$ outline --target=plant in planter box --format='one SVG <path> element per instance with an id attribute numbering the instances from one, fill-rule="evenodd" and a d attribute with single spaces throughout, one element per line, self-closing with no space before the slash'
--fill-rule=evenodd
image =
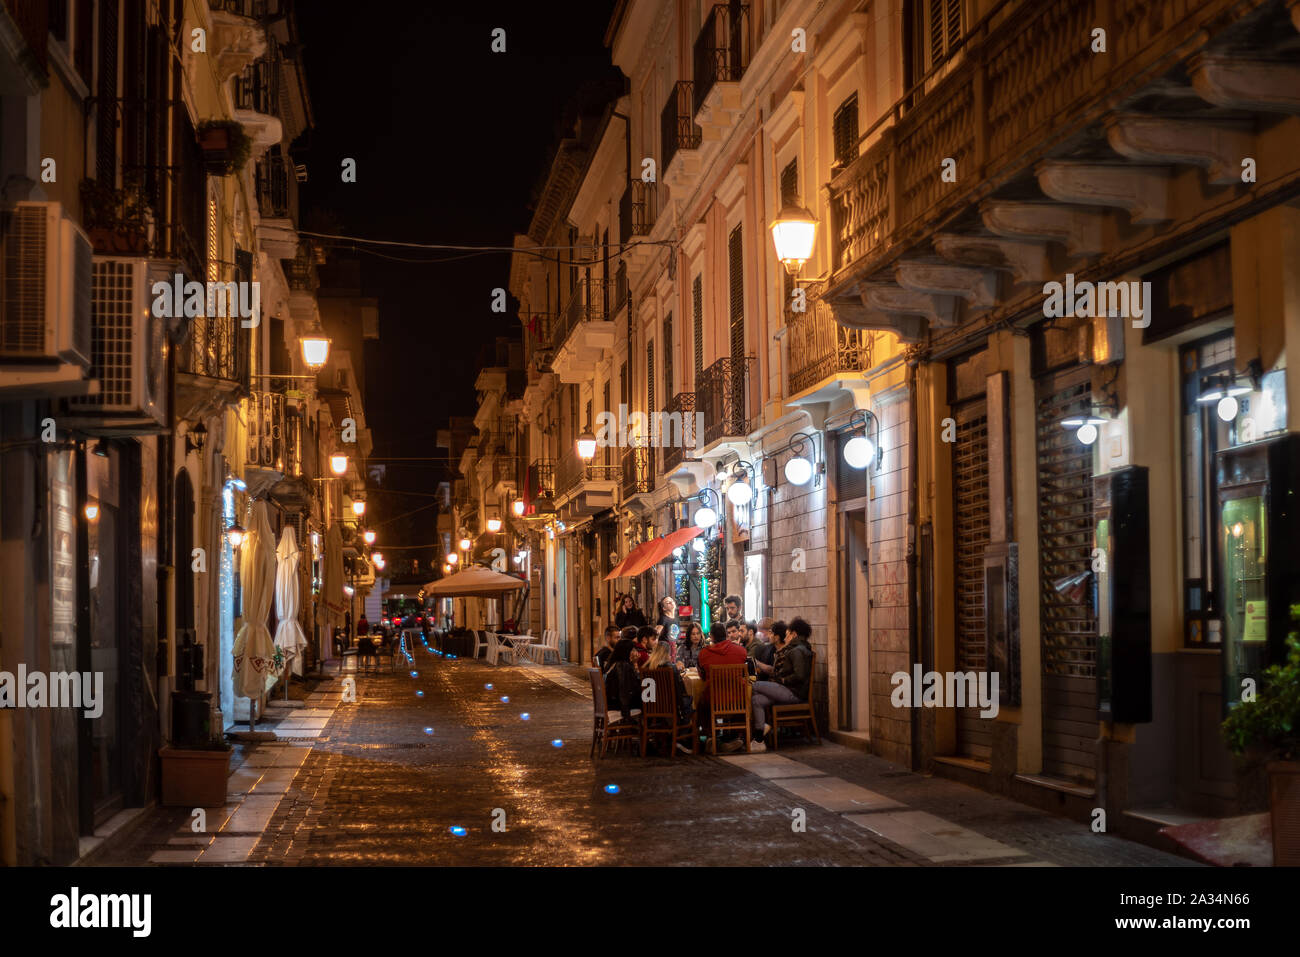
<path id="1" fill-rule="evenodd" d="M 1300 604 L 1290 606 L 1290 615 L 1295 627 L 1288 636 L 1286 661 L 1266 668 L 1255 700 L 1244 701 L 1233 709 L 1222 726 L 1231 751 L 1251 759 L 1265 761 L 1268 774 L 1275 866 L 1300 866 Z"/>
<path id="2" fill-rule="evenodd" d="M 99 179 L 87 178 L 80 182 L 80 195 L 85 226 L 92 244 L 97 251 L 107 254 L 144 253 L 149 252 L 149 227 L 152 217 L 152 211 L 147 202 L 143 179 L 139 174 L 124 174 L 122 190 Z"/>
<path id="3" fill-rule="evenodd" d="M 196 131 L 200 146 L 204 154 L 205 164 L 210 172 L 220 175 L 230 175 L 242 169 L 251 155 L 252 141 L 239 122 L 229 120 L 203 122 Z"/>

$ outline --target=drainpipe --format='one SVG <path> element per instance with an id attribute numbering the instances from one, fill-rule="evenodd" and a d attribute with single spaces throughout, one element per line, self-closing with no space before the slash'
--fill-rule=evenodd
<path id="1" fill-rule="evenodd" d="M 908 634 L 909 666 L 920 661 L 918 619 L 919 614 L 917 537 L 918 483 L 917 473 L 919 428 L 917 420 L 918 406 L 916 390 L 916 360 L 908 360 L 906 367 L 906 387 L 908 398 L 909 430 L 908 453 L 908 472 L 909 476 L 906 556 L 907 572 L 907 593 L 911 606 L 908 617 Z M 912 707 L 910 723 L 911 751 L 910 763 L 912 770 L 920 770 L 920 709 Z"/>

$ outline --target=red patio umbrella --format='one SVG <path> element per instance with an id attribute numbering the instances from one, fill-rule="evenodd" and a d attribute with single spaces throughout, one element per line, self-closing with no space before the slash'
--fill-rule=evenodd
<path id="1" fill-rule="evenodd" d="M 655 544 L 656 540 L 649 540 L 638 545 L 605 577 L 606 581 L 632 574 L 626 570 L 631 567 L 633 563 L 644 557 Z"/>
<path id="2" fill-rule="evenodd" d="M 694 526 L 687 526 L 648 542 L 649 548 L 633 562 L 633 557 L 644 546 L 640 546 L 618 569 L 621 575 L 632 576 L 638 575 L 669 556 L 679 547 L 704 533 L 705 529 Z"/>

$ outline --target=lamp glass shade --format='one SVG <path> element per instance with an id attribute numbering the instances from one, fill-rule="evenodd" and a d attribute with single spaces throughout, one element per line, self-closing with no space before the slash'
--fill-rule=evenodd
<path id="1" fill-rule="evenodd" d="M 516 516 L 523 516 L 525 509 L 525 502 L 521 499 L 517 499 L 512 504 L 512 510 Z"/>
<path id="2" fill-rule="evenodd" d="M 813 473 L 813 465 L 809 460 L 797 455 L 786 462 L 784 470 L 786 478 L 792 485 L 801 486 L 806 484 L 811 480 Z"/>
<path id="3" fill-rule="evenodd" d="M 771 226 L 772 235 L 777 257 L 789 269 L 793 266 L 796 271 L 811 257 L 815 241 L 817 222 L 814 216 L 806 209 L 796 206 L 785 206 Z"/>
<path id="4" fill-rule="evenodd" d="M 496 516 L 491 518 L 487 519 L 486 525 L 489 532 L 494 534 L 500 532 L 502 525 L 502 520 Z"/>
<path id="5" fill-rule="evenodd" d="M 472 541 L 467 537 L 460 539 L 459 545 L 462 550 L 469 550 L 472 546 Z"/>
<path id="6" fill-rule="evenodd" d="M 457 553 L 453 552 L 449 552 L 446 557 L 447 565 L 454 565 L 458 563 L 459 557 Z"/>
<path id="7" fill-rule="evenodd" d="M 596 437 L 589 432 L 581 434 L 577 441 L 577 451 L 580 458 L 585 461 L 589 461 L 594 458 L 596 452 L 597 442 Z"/>
<path id="8" fill-rule="evenodd" d="M 1216 410 L 1218 417 L 1224 422 L 1232 422 L 1236 417 L 1239 410 L 1239 404 L 1237 399 L 1231 395 L 1226 395 L 1217 402 Z"/>
<path id="9" fill-rule="evenodd" d="M 354 500 L 352 503 L 352 509 L 355 515 L 359 517 L 364 515 L 366 508 L 366 504 L 364 500 Z"/>
<path id="10" fill-rule="evenodd" d="M 245 535 L 245 529 L 236 524 L 226 529 L 226 534 L 227 540 L 233 548 L 238 548 L 242 545 Z"/>
<path id="11" fill-rule="evenodd" d="M 331 344 L 330 338 L 322 335 L 312 334 L 299 338 L 304 364 L 313 369 L 321 368 L 327 363 Z"/>
<path id="12" fill-rule="evenodd" d="M 377 534 L 372 530 L 368 530 L 363 533 L 363 539 L 367 545 L 373 544 Z"/>
<path id="13" fill-rule="evenodd" d="M 705 528 L 710 527 L 716 523 L 718 519 L 717 512 L 711 507 L 706 505 L 697 510 L 694 515 L 693 520 L 696 527 Z"/>
<path id="14" fill-rule="evenodd" d="M 855 436 L 846 443 L 843 449 L 843 454 L 846 462 L 853 468 L 862 469 L 866 468 L 874 458 L 876 450 L 873 442 L 864 436 Z"/>
<path id="15" fill-rule="evenodd" d="M 346 472 L 348 465 L 348 457 L 342 453 L 334 453 L 329 456 L 330 468 L 334 475 L 342 475 Z"/>
<path id="16" fill-rule="evenodd" d="M 1076 436 L 1081 443 L 1086 446 L 1091 446 L 1097 439 L 1099 434 L 1097 426 L 1091 422 L 1087 422 L 1078 429 Z"/>
<path id="17" fill-rule="evenodd" d="M 727 497 L 734 505 L 741 506 L 747 505 L 753 499 L 753 489 L 746 480 L 737 480 L 732 482 L 727 491 Z"/>
<path id="18" fill-rule="evenodd" d="M 89 502 L 85 505 L 84 512 L 87 520 L 92 521 L 96 520 L 99 512 L 99 506 L 95 503 Z"/>

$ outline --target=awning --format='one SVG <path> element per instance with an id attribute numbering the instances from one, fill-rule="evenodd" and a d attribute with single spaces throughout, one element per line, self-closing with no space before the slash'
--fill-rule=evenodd
<path id="1" fill-rule="evenodd" d="M 489 597 L 499 596 L 502 592 L 523 589 L 527 584 L 524 580 L 479 566 L 471 566 L 446 578 L 431 582 L 423 586 L 427 596 L 439 597 L 482 596 Z"/>

